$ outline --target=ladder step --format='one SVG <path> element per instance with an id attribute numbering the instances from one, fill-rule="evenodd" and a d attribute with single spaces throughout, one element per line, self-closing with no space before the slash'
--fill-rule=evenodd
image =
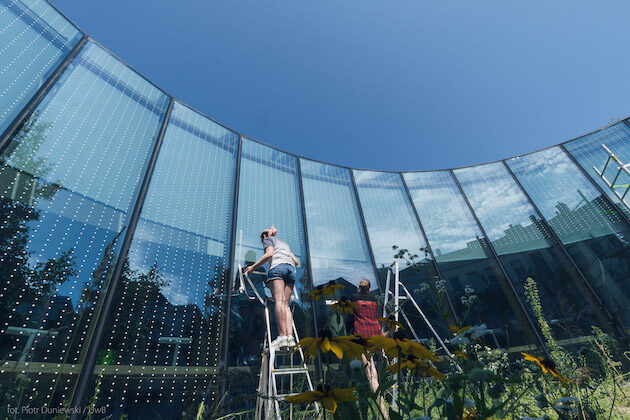
<path id="1" fill-rule="evenodd" d="M 297 395 L 300 393 L 290 393 L 288 394 L 278 394 L 277 393 L 276 398 L 281 399 L 286 398 L 284 397 Z"/>
<path id="2" fill-rule="evenodd" d="M 286 347 L 276 347 L 273 351 L 277 354 L 281 353 L 282 354 L 289 354 L 293 353 L 297 351 L 296 347 L 288 347 L 284 346 Z M 265 353 L 269 353 L 269 348 L 265 348 L 264 351 Z"/>
<path id="3" fill-rule="evenodd" d="M 272 372 L 273 375 L 286 375 L 291 374 L 308 373 L 308 369 L 306 368 L 300 367 L 302 368 L 287 368 L 273 369 Z"/>

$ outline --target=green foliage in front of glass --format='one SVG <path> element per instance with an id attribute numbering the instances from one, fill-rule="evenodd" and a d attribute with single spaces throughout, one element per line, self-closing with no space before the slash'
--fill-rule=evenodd
<path id="1" fill-rule="evenodd" d="M 354 360 L 343 344 L 344 337 L 331 336 L 331 343 L 336 342 L 344 350 L 342 358 L 320 351 L 324 372 L 318 394 L 307 393 L 292 406 L 294 418 L 315 419 L 444 419 L 451 420 L 510 419 L 537 420 L 552 419 L 566 420 L 625 419 L 630 415 L 630 384 L 627 379 L 627 369 L 630 364 L 630 352 L 617 340 L 594 325 L 588 341 L 565 347 L 559 346 L 545 317 L 545 310 L 539 298 L 537 282 L 531 278 L 526 278 L 523 291 L 545 343 L 545 348 L 530 347 L 505 349 L 493 347 L 485 342 L 486 325 L 465 325 L 466 314 L 461 315 L 462 323 L 449 325 L 448 349 L 453 353 L 452 359 L 430 339 L 425 342 L 429 351 L 440 357 L 436 362 L 427 362 L 427 366 L 398 363 L 408 357 L 401 353 L 394 356 L 384 349 L 367 351 L 368 356 L 377 358 L 378 387 L 374 392 L 370 387 L 362 363 Z M 435 305 L 425 309 L 446 322 L 452 321 L 445 288 L 428 279 L 424 293 L 433 295 L 425 300 Z M 474 311 L 476 300 L 473 290 L 468 290 L 463 297 L 468 311 Z M 419 258 L 401 249 L 397 256 L 413 266 Z M 253 411 L 226 414 L 221 419 L 253 418 Z M 291 406 L 284 403 L 282 415 L 288 415 Z M 318 403 L 318 411 L 314 405 L 300 405 L 302 401 Z M 412 311 L 406 304 L 402 304 L 400 311 Z M 335 406 L 333 411 L 331 401 L 338 397 Z"/>

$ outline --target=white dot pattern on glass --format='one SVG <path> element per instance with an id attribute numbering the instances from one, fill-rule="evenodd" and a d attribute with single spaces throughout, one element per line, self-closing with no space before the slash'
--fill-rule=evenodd
<path id="1" fill-rule="evenodd" d="M 373 268 L 370 258 L 351 179 L 349 169 L 308 160 L 301 158 L 302 181 L 313 277 L 313 282 L 315 286 L 340 277 L 357 286 L 362 277 L 371 280 L 373 288 L 377 288 Z"/>
<path id="2" fill-rule="evenodd" d="M 25 340 L 15 337 L 7 359 L 22 360 L 58 374 L 62 364 L 77 364 L 91 324 L 94 306 L 98 301 L 116 255 L 116 246 L 105 256 L 106 248 L 125 224 L 134 202 L 134 194 L 151 151 L 168 103 L 167 96 L 96 45 L 88 43 L 29 118 L 28 122 L 12 140 L 13 144 L 3 156 L 0 178 L 9 180 L 2 187 L 2 198 L 13 208 L 2 216 L 3 227 L 17 225 L 18 229 L 8 241 L 10 249 L 18 249 L 27 273 L 16 271 L 8 278 L 7 283 L 22 281 L 21 285 L 13 283 L 11 294 L 5 285 L 0 297 L 13 307 L 1 326 L 2 330 L 34 328 L 56 334 L 48 336 L 43 333 L 29 348 L 24 348 Z M 41 380 L 33 383 L 32 395 L 40 395 L 48 400 L 56 389 L 55 398 L 69 399 L 68 390 L 77 376 L 61 376 L 58 381 L 47 379 L 47 390 Z M 0 265 L 15 256 L 6 250 L 0 258 Z M 25 212 L 21 221 L 17 210 Z M 25 275 L 32 280 L 23 281 Z"/>
<path id="3" fill-rule="evenodd" d="M 389 266 L 394 260 L 395 251 L 391 246 L 407 249 L 413 253 L 420 253 L 420 248 L 426 246 L 416 219 L 399 174 L 385 172 L 353 170 L 370 242 L 377 266 Z"/>
<path id="4" fill-rule="evenodd" d="M 73 25 L 44 0 L 12 0 L 0 4 L 0 61 L 2 65 L 0 69 L 0 133 L 4 131 L 50 74 L 80 40 L 82 35 Z"/>
<path id="5" fill-rule="evenodd" d="M 176 400 L 182 402 L 188 398 L 200 398 L 214 382 L 211 374 L 216 370 L 221 352 L 220 333 L 223 327 L 221 313 L 224 300 L 210 297 L 213 292 L 222 292 L 225 281 L 225 270 L 229 260 L 229 237 L 231 233 L 232 205 L 238 143 L 238 136 L 199 114 L 175 102 L 129 254 L 128 270 L 123 277 L 101 351 L 112 356 L 111 365 L 135 367 L 135 374 L 114 374 L 109 381 L 104 403 L 109 407 L 116 401 L 119 407 L 132 403 L 170 403 Z M 187 374 L 185 381 L 175 375 Z M 211 392 L 210 400 L 217 397 Z"/>
<path id="6" fill-rule="evenodd" d="M 614 202 L 618 205 L 619 209 L 624 212 L 630 218 L 630 209 L 623 205 L 617 195 L 612 192 L 610 188 L 596 173 L 592 167 L 597 167 L 600 171 L 609 156 L 601 146 L 604 143 L 622 162 L 626 163 L 630 162 L 630 127 L 623 122 L 614 125 L 598 131 L 589 135 L 564 143 L 564 146 L 573 157 L 610 198 Z M 625 185 L 630 184 L 630 177 L 623 171 L 614 184 L 619 186 L 617 190 L 619 194 L 625 193 Z M 618 165 L 616 165 L 611 162 L 606 169 L 605 174 L 608 180 L 613 180 L 617 174 Z M 626 197 L 626 201 L 630 201 L 630 192 Z"/>
<path id="7" fill-rule="evenodd" d="M 561 147 L 556 146 L 551 148 L 506 160 L 508 165 L 525 190 L 574 259 L 578 267 L 609 308 L 626 308 L 630 306 L 630 278 L 628 274 L 628 265 L 623 260 L 630 257 L 627 242 L 630 231 L 618 208 L 607 200 L 579 169 Z M 625 325 L 630 324 L 630 315 L 627 311 L 615 310 L 616 317 L 622 318 Z M 591 140 L 598 141 L 597 135 Z"/>

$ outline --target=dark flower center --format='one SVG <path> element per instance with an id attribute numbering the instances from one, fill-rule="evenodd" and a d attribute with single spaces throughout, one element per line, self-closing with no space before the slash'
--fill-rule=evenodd
<path id="1" fill-rule="evenodd" d="M 541 362 L 542 365 L 549 370 L 554 370 L 556 369 L 556 365 L 554 361 L 548 358 L 544 358 Z"/>
<path id="2" fill-rule="evenodd" d="M 320 338 L 326 338 L 330 339 L 333 337 L 331 332 L 330 331 L 326 329 L 323 329 L 319 331 L 318 334 Z"/>
<path id="3" fill-rule="evenodd" d="M 406 339 L 406 335 L 405 334 L 402 330 L 397 330 L 399 331 L 394 332 L 393 337 L 394 339 L 401 340 Z"/>
<path id="4" fill-rule="evenodd" d="M 322 383 L 317 386 L 316 390 L 326 394 L 330 391 L 331 387 L 327 384 Z"/>
<path id="5" fill-rule="evenodd" d="M 355 343 L 363 346 L 367 346 L 367 342 L 363 337 L 359 336 L 356 336 L 358 337 L 352 339 L 351 341 Z"/>

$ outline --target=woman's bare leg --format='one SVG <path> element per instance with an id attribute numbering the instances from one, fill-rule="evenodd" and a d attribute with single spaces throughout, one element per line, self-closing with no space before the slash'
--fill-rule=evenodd
<path id="1" fill-rule="evenodd" d="M 281 279 L 277 279 L 268 281 L 268 286 L 271 292 L 275 305 L 275 311 L 276 319 L 278 327 L 278 335 L 283 336 L 291 335 L 287 332 L 286 325 L 286 319 L 284 305 L 284 281 Z"/>
<path id="2" fill-rule="evenodd" d="M 285 320 L 286 335 L 293 336 L 292 326 L 293 324 L 293 320 L 292 313 L 290 309 L 289 304 L 293 290 L 294 286 L 289 284 L 285 283 L 283 293 L 284 300 Z"/>
<path id="3" fill-rule="evenodd" d="M 378 376 L 372 356 L 368 359 L 363 353 L 362 356 L 362 361 L 364 366 L 367 379 L 371 390 L 375 393 L 378 388 L 379 384 L 378 383 Z"/>
<path id="4" fill-rule="evenodd" d="M 378 372 L 377 372 L 374 360 L 372 355 L 369 359 L 362 353 L 362 360 L 366 375 L 371 391 L 375 393 L 379 386 L 378 377 Z M 384 400 L 381 395 L 379 398 L 379 408 L 384 418 L 386 419 L 388 418 Z"/>

